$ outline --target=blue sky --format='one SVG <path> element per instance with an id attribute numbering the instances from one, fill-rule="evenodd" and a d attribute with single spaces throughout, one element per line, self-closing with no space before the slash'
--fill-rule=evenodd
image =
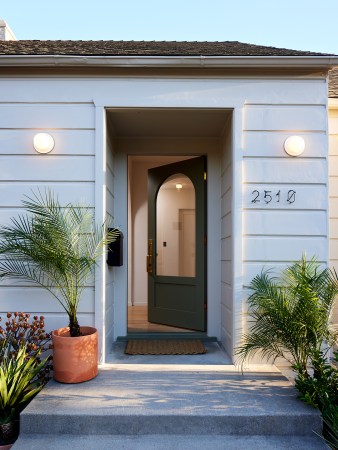
<path id="1" fill-rule="evenodd" d="M 2 0 L 0 7 L 0 17 L 6 20 L 18 39 L 71 39 L 94 40 L 106 39 L 119 40 L 204 40 L 215 41 L 232 40 L 263 45 L 338 54 L 338 0 L 187 0 L 58 0 L 51 2 L 44 0 Z"/>

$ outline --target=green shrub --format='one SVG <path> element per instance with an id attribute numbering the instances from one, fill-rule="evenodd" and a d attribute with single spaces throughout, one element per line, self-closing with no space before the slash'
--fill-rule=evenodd
<path id="1" fill-rule="evenodd" d="M 263 272 L 252 280 L 250 287 L 252 294 L 248 297 L 249 313 L 249 333 L 243 336 L 243 343 L 237 351 L 238 360 L 243 361 L 257 353 L 274 361 L 278 357 L 284 358 L 292 365 L 296 365 L 299 371 L 306 372 L 310 357 L 316 351 L 321 351 L 323 344 L 327 350 L 337 342 L 338 331 L 330 325 L 331 317 L 334 303 L 338 290 L 338 278 L 336 273 L 326 268 L 322 270 L 314 258 L 307 262 L 304 255 L 301 260 L 286 268 L 280 278 L 272 277 L 268 271 Z"/>
<path id="2" fill-rule="evenodd" d="M 322 351 L 315 351 L 311 356 L 311 369 L 305 372 L 301 370 L 296 366 L 293 367 L 298 374 L 294 384 L 301 394 L 300 399 L 309 404 L 317 408 L 321 411 L 324 423 L 323 430 L 323 436 L 333 449 L 338 449 L 338 366 L 328 363 Z M 334 361 L 338 364 L 338 352 L 335 352 Z"/>
<path id="3" fill-rule="evenodd" d="M 22 344 L 17 352 L 14 353 L 10 352 L 10 346 L 3 345 L 1 350 L 0 363 L 0 423 L 5 424 L 17 418 L 20 413 L 31 400 L 42 388 L 44 384 L 38 378 L 38 374 L 45 367 L 48 357 L 39 362 L 37 362 L 40 355 L 40 351 L 31 356 L 27 356 L 27 348 L 26 344 Z"/>

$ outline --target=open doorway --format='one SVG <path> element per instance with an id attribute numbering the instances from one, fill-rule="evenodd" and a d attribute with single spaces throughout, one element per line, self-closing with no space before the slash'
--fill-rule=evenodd
<path id="1" fill-rule="evenodd" d="M 148 169 L 177 163 L 204 155 L 207 160 L 207 226 L 208 232 L 205 238 L 207 245 L 206 258 L 208 267 L 206 288 L 207 308 L 205 313 L 206 321 L 204 334 L 220 339 L 227 333 L 232 336 L 231 320 L 232 314 L 232 289 L 228 279 L 232 273 L 231 238 L 231 201 L 232 171 L 231 157 L 232 147 L 232 115 L 230 110 L 209 109 L 137 108 L 108 108 L 107 112 L 108 146 L 107 159 L 107 203 L 115 223 L 119 225 L 124 233 L 124 244 L 125 258 L 123 267 L 108 273 L 107 286 L 106 324 L 112 332 L 114 339 L 127 336 L 130 332 L 145 335 L 149 333 L 193 333 L 184 326 L 174 327 L 151 325 L 147 319 L 147 281 L 146 260 L 148 253 L 147 230 L 147 179 Z M 181 206 L 182 210 L 194 209 L 190 206 Z M 162 247 L 168 249 L 164 244 L 167 239 L 161 239 Z M 188 211 L 181 211 L 181 215 L 190 215 Z M 189 263 L 184 263 L 188 272 Z M 191 216 L 185 219 L 191 222 Z M 131 312 L 135 312 L 133 321 Z M 135 223 L 131 227 L 131 219 Z"/>

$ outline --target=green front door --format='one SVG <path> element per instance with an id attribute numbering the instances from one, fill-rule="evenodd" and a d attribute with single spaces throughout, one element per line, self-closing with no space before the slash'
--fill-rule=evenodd
<path id="1" fill-rule="evenodd" d="M 148 318 L 150 322 L 201 331 L 206 331 L 206 307 L 207 303 L 206 292 L 206 180 L 205 157 L 198 157 L 148 170 L 148 251 L 147 260 L 148 282 Z"/>

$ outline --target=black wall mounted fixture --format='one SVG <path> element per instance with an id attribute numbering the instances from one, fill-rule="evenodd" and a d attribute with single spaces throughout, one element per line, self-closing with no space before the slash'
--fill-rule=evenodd
<path id="1" fill-rule="evenodd" d="M 107 259 L 107 263 L 109 266 L 113 266 L 117 267 L 123 265 L 123 234 L 119 229 L 119 234 L 116 240 L 108 245 Z M 109 228 L 109 231 L 114 231 L 117 229 L 111 228 Z"/>

